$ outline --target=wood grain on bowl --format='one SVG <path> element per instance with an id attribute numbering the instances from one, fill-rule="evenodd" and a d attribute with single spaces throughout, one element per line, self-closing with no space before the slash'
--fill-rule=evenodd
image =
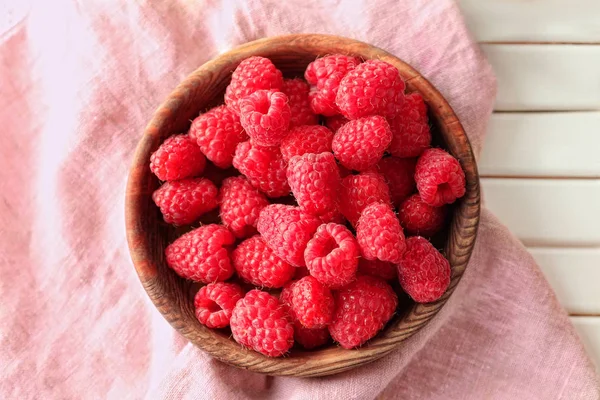
<path id="1" fill-rule="evenodd" d="M 385 51 L 358 41 L 334 36 L 303 34 L 268 38 L 249 43 L 221 55 L 200 67 L 181 83 L 158 109 L 144 132 L 135 154 L 129 177 L 126 198 L 126 213 L 127 235 L 132 259 L 141 281 L 150 298 L 171 325 L 197 346 L 218 359 L 235 366 L 266 374 L 310 377 L 334 374 L 371 362 L 389 353 L 427 324 L 444 305 L 453 292 L 465 270 L 476 238 L 480 208 L 479 182 L 476 164 L 467 136 L 452 109 L 440 93 L 412 67 Z M 434 134 L 439 136 L 445 148 L 461 162 L 466 176 L 466 195 L 456 203 L 445 247 L 446 254 L 452 267 L 452 279 L 448 290 L 440 300 L 430 304 L 412 304 L 393 318 L 382 332 L 358 350 L 345 350 L 334 345 L 315 351 L 293 350 L 288 356 L 281 358 L 269 358 L 251 350 L 244 349 L 225 333 L 209 329 L 199 323 L 194 314 L 192 298 L 197 285 L 178 277 L 165 263 L 164 248 L 177 237 L 175 229 L 163 222 L 159 211 L 152 202 L 151 195 L 159 183 L 149 170 L 149 157 L 170 134 L 185 132 L 189 128 L 190 120 L 209 108 L 222 102 L 224 92 L 232 72 L 243 59 L 257 55 L 270 58 L 286 77 L 301 76 L 307 65 L 317 57 L 335 53 L 340 53 L 368 59 L 380 59 L 396 66 L 407 83 L 407 90 L 421 92 L 428 106 Z"/>

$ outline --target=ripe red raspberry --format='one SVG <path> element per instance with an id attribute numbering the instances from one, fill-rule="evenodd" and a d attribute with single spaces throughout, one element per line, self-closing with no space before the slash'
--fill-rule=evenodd
<path id="1" fill-rule="evenodd" d="M 241 242 L 233 252 L 232 257 L 233 264 L 239 276 L 246 281 L 256 286 L 272 288 L 279 288 L 284 286 L 287 282 L 291 280 L 295 273 L 295 268 L 275 254 L 267 245 L 262 237 L 257 235 Z"/>
<path id="2" fill-rule="evenodd" d="M 277 357 L 283 355 L 294 345 L 294 332 L 293 323 L 285 308 L 278 299 L 268 293 L 257 290 L 250 290 L 244 298 L 238 301 L 234 307 L 230 321 L 231 330 L 234 338 L 240 344 L 270 357 Z"/>
<path id="3" fill-rule="evenodd" d="M 386 280 L 392 280 L 397 278 L 397 273 L 396 266 L 391 263 L 379 260 L 368 260 L 361 258 L 358 265 L 358 275 L 367 275 L 380 278 Z"/>
<path id="4" fill-rule="evenodd" d="M 345 226 L 333 223 L 329 223 L 320 226 L 312 238 L 308 243 L 304 255 L 306 265 L 312 276 L 325 285 L 333 289 L 337 289 L 346 285 L 355 279 L 360 253 L 357 241 L 352 234 Z"/>
<path id="5" fill-rule="evenodd" d="M 393 138 L 388 150 L 393 156 L 405 158 L 408 157 L 417 157 L 426 149 L 430 147 L 431 143 L 431 133 L 428 123 L 426 106 L 420 94 L 415 93 L 406 96 L 406 100 L 398 113 L 388 120 L 393 136 Z"/>
<path id="6" fill-rule="evenodd" d="M 239 101 L 240 113 L 240 121 L 243 127 L 254 143 L 263 146 L 274 146 L 280 144 L 282 139 L 287 135 L 291 116 L 290 108 L 287 97 L 284 93 L 272 90 L 259 90 Z"/>
<path id="7" fill-rule="evenodd" d="M 333 339 L 339 343 L 343 348 L 350 349 L 360 346 L 377 334 L 391 318 L 395 311 L 398 304 L 398 299 L 391 286 L 381 279 L 368 276 L 361 276 L 335 294 L 336 308 L 332 322 L 329 326 L 329 331 Z"/>
<path id="8" fill-rule="evenodd" d="M 218 190 L 214 184 L 209 180 L 204 178 L 192 178 L 183 180 L 166 182 L 158 189 L 152 195 L 153 200 L 160 209 L 165 222 L 177 225 L 185 225 L 193 223 L 201 216 L 207 212 L 217 207 L 217 198 Z"/>
<path id="9" fill-rule="evenodd" d="M 206 164 L 206 160 L 197 144 L 187 135 L 173 135 L 165 140 L 157 150 L 151 155 L 150 162 L 150 170 L 162 181 L 169 181 L 182 179 L 200 175 L 204 169 Z"/>
<path id="10" fill-rule="evenodd" d="M 291 287 L 293 283 L 288 283 L 281 292 L 280 297 L 280 301 L 284 304 L 294 323 L 294 340 L 306 349 L 312 349 L 326 344 L 330 338 L 329 332 L 327 328 L 305 328 L 302 324 L 295 316 L 290 306 L 291 302 L 292 292 Z M 303 266 L 296 269 L 298 270 L 305 269 Z"/>
<path id="11" fill-rule="evenodd" d="M 384 177 L 390 189 L 390 196 L 393 204 L 397 207 L 409 196 L 416 190 L 416 184 L 414 178 L 415 167 L 417 159 L 413 158 L 407 158 L 385 157 L 377 165 L 377 169 Z"/>
<path id="12" fill-rule="evenodd" d="M 283 77 L 281 71 L 277 69 L 269 59 L 262 57 L 254 56 L 246 59 L 241 62 L 232 74 L 231 81 L 225 92 L 225 104 L 232 109 L 235 113 L 239 114 L 239 101 L 258 90 L 281 90 L 283 86 Z"/>
<path id="13" fill-rule="evenodd" d="M 221 187 L 219 196 L 220 212 L 221 219 L 223 223 L 236 237 L 241 238 L 247 237 L 256 233 L 256 225 L 260 211 L 270 203 L 262 193 L 261 193 L 248 182 L 246 178 L 239 176 L 225 179 Z"/>
<path id="14" fill-rule="evenodd" d="M 406 251 L 402 259 L 397 265 L 399 281 L 404 291 L 417 302 L 424 303 L 436 301 L 444 294 L 450 283 L 451 269 L 449 262 L 432 244 L 425 239 L 417 236 L 406 239 Z"/>
<path id="15" fill-rule="evenodd" d="M 401 226 L 395 214 L 392 210 L 389 205 L 381 203 L 372 203 L 363 210 L 357 225 L 357 240 L 362 252 L 363 257 L 368 260 L 373 260 L 377 259 L 394 263 L 398 263 L 401 259 L 406 247 L 404 234 Z"/>
<path id="16" fill-rule="evenodd" d="M 341 181 L 338 168 L 334 157 L 332 153 L 322 153 L 318 154 L 308 153 L 301 156 L 295 156 L 290 159 L 287 170 L 287 176 L 288 182 L 293 194 L 302 210 L 313 215 L 318 215 L 325 214 L 337 208 L 337 203 Z"/>
<path id="17" fill-rule="evenodd" d="M 398 215 L 400 222 L 403 227 L 409 234 L 427 236 L 432 236 L 438 232 L 443 228 L 447 212 L 447 206 L 435 207 L 425 204 L 418 193 L 404 200 L 399 209 Z"/>
<path id="18" fill-rule="evenodd" d="M 195 139 L 198 145 L 207 158 L 220 168 L 227 168 L 231 167 L 234 154 L 237 144 L 248 139 L 246 132 L 243 129 L 238 116 L 230 109 L 223 105 L 214 108 L 200 115 L 193 120 L 189 133 L 190 137 Z"/>
<path id="19" fill-rule="evenodd" d="M 383 61 L 377 60 L 368 60 L 347 73 L 340 83 L 336 98 L 336 103 L 343 115 L 351 120 L 366 116 L 381 115 L 386 117 L 397 115 L 404 102 L 404 97 L 405 84 L 396 67 Z"/>
<path id="20" fill-rule="evenodd" d="M 204 225 L 181 236 L 166 248 L 165 252 L 167 264 L 179 275 L 184 278 L 205 283 L 209 283 L 226 280 L 231 277 L 234 271 L 229 254 L 229 247 L 234 244 L 235 238 L 231 232 L 221 225 L 212 224 Z"/>
<path id="21" fill-rule="evenodd" d="M 273 198 L 285 196 L 290 193 L 290 189 L 287 180 L 286 174 L 287 166 L 278 147 L 264 147 L 255 145 L 250 141 L 239 143 L 233 160 L 233 164 L 241 173 L 247 177 L 250 183 L 264 193 L 269 197 Z"/>
<path id="22" fill-rule="evenodd" d="M 340 127 L 341 127 L 349 121 L 347 118 L 341 115 L 337 115 L 333 116 L 327 117 L 325 119 L 325 123 L 328 128 L 334 133 L 338 131 Z"/>
<path id="23" fill-rule="evenodd" d="M 332 149 L 336 157 L 342 165 L 349 169 L 361 171 L 364 171 L 376 165 L 381 159 L 392 138 L 392 134 L 389 126 L 385 118 L 378 116 L 372 116 L 351 121 L 342 126 L 335 134 L 332 143 Z"/>
<path id="24" fill-rule="evenodd" d="M 295 79 L 284 79 L 282 91 L 288 98 L 291 112 L 290 127 L 306 125 L 314 125 L 318 124 L 318 116 L 314 114 L 310 106 L 309 95 L 309 85 L 302 79 L 297 78 Z"/>
<path id="25" fill-rule="evenodd" d="M 317 328 L 323 328 L 330 323 L 335 308 L 334 299 L 330 289 L 311 276 L 307 276 L 291 284 L 288 289 L 289 293 L 282 298 L 290 308 L 290 314 L 301 323 L 304 327 L 312 329 Z"/>
<path id="26" fill-rule="evenodd" d="M 309 96 L 311 103 L 312 110 L 317 114 L 329 116 L 339 114 L 339 110 L 335 102 L 338 89 L 341 80 L 348 72 L 356 67 L 360 63 L 360 59 L 339 54 L 335 54 L 317 59 L 308 65 L 305 74 L 305 79 L 313 86 Z"/>
<path id="27" fill-rule="evenodd" d="M 418 191 L 423 201 L 428 204 L 434 206 L 439 206 L 452 203 L 465 194 L 465 176 L 459 162 L 452 156 L 443 150 L 434 148 L 424 151 L 418 160 L 415 171 L 415 179 Z"/>
<path id="28" fill-rule="evenodd" d="M 324 224 L 328 223 L 345 224 L 345 219 L 343 215 L 341 213 L 338 208 L 336 208 L 318 216 L 322 223 Z"/>
<path id="29" fill-rule="evenodd" d="M 258 220 L 257 229 L 271 249 L 280 257 L 294 266 L 305 266 L 304 255 L 304 251 L 308 242 L 321 223 L 318 218 L 304 212 L 298 207 L 279 204 L 271 204 L 262 210 Z"/>
<path id="30" fill-rule="evenodd" d="M 194 301 L 196 318 L 203 324 L 210 328 L 223 328 L 228 326 L 235 303 L 244 296 L 243 290 L 236 284 L 230 283 L 219 282 L 217 283 L 212 283 L 202 287 L 197 293 Z"/>
<path id="31" fill-rule="evenodd" d="M 389 188 L 384 178 L 381 174 L 373 172 L 366 172 L 356 175 L 349 175 L 343 179 L 340 192 L 340 211 L 351 224 L 355 226 L 364 208 L 368 205 L 376 202 L 391 203 Z"/>
<path id="32" fill-rule="evenodd" d="M 284 160 L 288 161 L 294 156 L 309 153 L 314 153 L 331 152 L 331 145 L 333 137 L 333 133 L 324 126 L 316 125 L 300 126 L 290 129 L 289 133 L 282 141 L 281 146 L 281 150 Z"/>

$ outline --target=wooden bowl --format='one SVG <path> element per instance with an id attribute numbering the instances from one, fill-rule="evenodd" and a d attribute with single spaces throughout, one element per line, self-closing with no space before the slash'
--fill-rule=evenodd
<path id="1" fill-rule="evenodd" d="M 261 39 L 241 46 L 219 56 L 203 65 L 186 78 L 169 96 L 159 108 L 146 128 L 136 150 L 128 181 L 126 196 L 126 220 L 127 236 L 132 260 L 141 281 L 151 300 L 172 326 L 198 347 L 218 359 L 234 366 L 265 374 L 310 377 L 334 374 L 366 364 L 384 356 L 400 346 L 402 342 L 427 324 L 444 305 L 453 292 L 465 270 L 475 242 L 480 212 L 480 195 L 477 169 L 473 153 L 464 130 L 450 106 L 438 91 L 414 69 L 399 59 L 379 48 L 343 37 L 308 34 L 300 34 Z M 445 253 L 452 267 L 452 279 L 446 294 L 435 303 L 423 304 L 407 303 L 378 335 L 358 350 L 346 350 L 334 345 L 315 351 L 292 350 L 288 357 L 270 358 L 241 347 L 225 332 L 209 329 L 199 323 L 194 315 L 193 298 L 198 285 L 180 278 L 165 265 L 164 248 L 178 236 L 176 229 L 164 223 L 158 209 L 152 202 L 151 195 L 160 184 L 149 168 L 149 158 L 164 139 L 175 133 L 187 132 L 191 121 L 202 111 L 223 102 L 223 94 L 233 71 L 241 61 L 251 56 L 268 57 L 287 77 L 302 76 L 307 65 L 317 57 L 335 53 L 358 56 L 364 59 L 380 59 L 396 66 L 407 83 L 407 91 L 420 91 L 428 105 L 436 143 L 444 147 L 460 161 L 466 175 L 466 195 L 454 205 L 450 227 L 445 236 Z"/>

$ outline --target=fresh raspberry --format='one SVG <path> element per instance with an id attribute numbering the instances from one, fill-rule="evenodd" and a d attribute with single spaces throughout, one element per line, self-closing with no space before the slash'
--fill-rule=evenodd
<path id="1" fill-rule="evenodd" d="M 220 168 L 227 168 L 231 167 L 234 154 L 237 144 L 248 139 L 246 132 L 243 129 L 238 116 L 230 109 L 226 106 L 222 105 L 214 108 L 199 116 L 194 119 L 191 125 L 189 133 L 190 137 L 194 138 L 202 151 L 210 161 Z"/>
<path id="2" fill-rule="evenodd" d="M 194 301 L 196 318 L 203 324 L 210 328 L 223 328 L 228 326 L 235 303 L 244 296 L 243 290 L 236 284 L 230 283 L 219 282 L 217 283 L 212 283 L 202 287 L 197 293 Z"/>
<path id="3" fill-rule="evenodd" d="M 336 162 L 332 153 L 322 153 L 318 154 L 308 153 L 301 156 L 295 156 L 290 159 L 287 170 L 287 175 L 288 183 L 299 205 L 303 211 L 315 215 L 327 214 L 330 210 L 337 208 L 337 202 L 341 180 Z"/>
<path id="4" fill-rule="evenodd" d="M 221 187 L 219 196 L 220 212 L 221 219 L 223 223 L 236 237 L 241 238 L 247 237 L 256 233 L 256 225 L 260 211 L 270 203 L 264 195 L 251 185 L 246 178 L 239 176 L 225 179 Z"/>
<path id="5" fill-rule="evenodd" d="M 320 226 L 312 238 L 308 243 L 304 255 L 306 265 L 311 275 L 324 284 L 334 289 L 342 287 L 355 279 L 360 253 L 357 241 L 349 230 L 343 225 L 333 223 L 329 223 Z"/>
<path id="6" fill-rule="evenodd" d="M 250 183 L 264 193 L 269 197 L 273 198 L 285 196 L 291 192 L 287 181 L 286 174 L 287 166 L 278 147 L 263 147 L 255 145 L 250 141 L 239 143 L 233 160 L 233 164 L 241 173 L 247 177 Z"/>
<path id="7" fill-rule="evenodd" d="M 322 214 L 318 216 L 322 223 L 324 224 L 328 223 L 345 224 L 345 219 L 343 215 L 341 213 L 338 208 L 334 208 L 324 214 Z"/>
<path id="8" fill-rule="evenodd" d="M 329 341 L 330 337 L 328 329 L 326 327 L 322 328 L 305 328 L 302 324 L 295 316 L 291 308 L 292 288 L 291 290 L 292 283 L 288 283 L 282 290 L 279 298 L 286 308 L 292 319 L 294 324 L 294 337 L 295 341 L 305 348 L 308 349 L 312 349 L 324 345 Z M 303 266 L 296 269 L 298 270 L 305 269 Z"/>
<path id="9" fill-rule="evenodd" d="M 358 275 L 367 275 L 377 277 L 386 280 L 392 280 L 397 278 L 397 273 L 396 266 L 391 263 L 379 260 L 368 260 L 361 258 L 358 265 Z"/>
<path id="10" fill-rule="evenodd" d="M 422 200 L 419 194 L 415 194 L 404 201 L 399 208 L 398 217 L 402 226 L 409 234 L 427 236 L 431 237 L 443 228 L 447 212 L 446 206 L 434 207 L 427 204 Z"/>
<path id="11" fill-rule="evenodd" d="M 284 286 L 287 282 L 291 280 L 295 273 L 295 268 L 275 254 L 267 245 L 262 237 L 257 235 L 241 242 L 233 252 L 232 257 L 233 264 L 239 276 L 246 281 L 256 286 L 272 288 L 279 288 Z"/>
<path id="12" fill-rule="evenodd" d="M 372 203 L 379 202 L 391 204 L 389 188 L 384 178 L 381 174 L 373 172 L 366 172 L 356 175 L 349 175 L 343 179 L 340 192 L 340 211 L 353 226 L 356 226 L 361 213 L 366 206 Z"/>
<path id="13" fill-rule="evenodd" d="M 246 59 L 241 62 L 232 74 L 231 81 L 225 92 L 225 104 L 232 109 L 235 113 L 240 114 L 239 101 L 258 90 L 281 90 L 283 86 L 283 77 L 281 71 L 277 69 L 269 59 L 262 57 L 254 56 Z"/>
<path id="14" fill-rule="evenodd" d="M 293 322 L 286 309 L 277 298 L 268 293 L 257 290 L 251 290 L 244 297 L 236 303 L 231 316 L 230 323 L 233 338 L 239 343 L 265 355 L 272 357 L 277 357 L 283 355 L 294 345 L 294 333 Z"/>
<path id="15" fill-rule="evenodd" d="M 372 116 L 351 121 L 341 127 L 335 134 L 332 143 L 332 149 L 336 157 L 342 165 L 349 169 L 361 171 L 364 171 L 376 165 L 381 159 L 392 138 L 392 134 L 389 126 L 385 118 L 378 116 Z"/>
<path id="16" fill-rule="evenodd" d="M 452 203 L 465 194 L 465 176 L 458 160 L 443 150 L 434 148 L 423 151 L 417 162 L 415 173 L 415 180 L 418 191 L 423 201 L 428 204 L 434 206 L 439 206 Z"/>
<path id="17" fill-rule="evenodd" d="M 306 125 L 314 125 L 318 124 L 318 116 L 314 114 L 310 106 L 309 95 L 309 85 L 303 80 L 299 78 L 294 79 L 284 79 L 283 86 L 281 91 L 288 97 L 291 112 L 290 127 Z"/>
<path id="18" fill-rule="evenodd" d="M 206 160 L 197 144 L 187 135 L 173 135 L 165 140 L 157 150 L 151 155 L 150 162 L 150 170 L 162 181 L 169 181 L 182 179 L 200 175 L 204 169 L 206 164 Z"/>
<path id="19" fill-rule="evenodd" d="M 281 150 L 284 160 L 288 161 L 294 156 L 309 153 L 314 153 L 331 152 L 331 145 L 333 137 L 333 133 L 324 126 L 316 125 L 300 126 L 290 129 L 289 133 L 282 141 L 281 146 Z"/>
<path id="20" fill-rule="evenodd" d="M 415 167 L 417 159 L 413 158 L 407 158 L 385 157 L 376 165 L 377 169 L 384 177 L 390 189 L 390 196 L 393 204 L 397 207 L 409 196 L 416 190 L 416 184 L 414 178 Z"/>
<path id="21" fill-rule="evenodd" d="M 155 203 L 160 209 L 165 222 L 177 225 L 186 225 L 195 222 L 200 216 L 217 207 L 217 198 L 218 190 L 214 184 L 209 180 L 204 178 L 192 178 L 183 180 L 166 182 L 158 189 L 153 193 L 152 198 Z"/>
<path id="22" fill-rule="evenodd" d="M 328 128 L 334 133 L 338 131 L 341 127 L 349 121 L 347 118 L 341 115 L 336 115 L 334 116 L 326 117 L 325 119 L 325 123 Z"/>
<path id="23" fill-rule="evenodd" d="M 420 94 L 415 93 L 406 96 L 406 100 L 398 113 L 388 120 L 393 136 L 393 138 L 388 150 L 393 156 L 405 158 L 408 157 L 417 157 L 426 149 L 430 147 L 431 143 L 431 134 L 428 122 L 426 106 Z"/>
<path id="24" fill-rule="evenodd" d="M 329 331 L 332 337 L 336 341 L 344 348 L 349 349 L 357 347 L 374 337 L 385 325 L 391 318 L 395 311 L 398 304 L 398 299 L 391 286 L 381 279 L 368 276 L 361 276 L 335 294 L 336 308 L 332 322 L 329 326 Z"/>
<path id="25" fill-rule="evenodd" d="M 255 144 L 263 146 L 274 146 L 280 144 L 282 139 L 287 135 L 291 116 L 290 108 L 287 97 L 284 93 L 272 90 L 259 90 L 239 101 L 240 113 L 240 120 L 243 127 Z"/>
<path id="26" fill-rule="evenodd" d="M 397 265 L 399 281 L 404 291 L 417 302 L 424 303 L 436 301 L 444 294 L 450 283 L 451 269 L 449 262 L 431 243 L 424 238 L 419 236 L 406 239 L 406 251 L 402 259 Z"/>
<path id="27" fill-rule="evenodd" d="M 317 114 L 329 116 L 339 114 L 340 112 L 335 102 L 340 82 L 346 74 L 360 64 L 360 59 L 339 54 L 335 54 L 317 59 L 308 65 L 305 74 L 305 79 L 313 86 L 309 96 L 311 103 L 312 110 Z"/>
<path id="28" fill-rule="evenodd" d="M 229 246 L 233 245 L 235 238 L 231 232 L 221 225 L 211 224 L 202 226 L 182 235 L 166 248 L 165 252 L 167 264 L 179 275 L 184 278 L 205 283 L 209 283 L 226 280 L 232 276 L 234 269 L 231 263 L 229 253 Z"/>
<path id="29" fill-rule="evenodd" d="M 404 102 L 404 97 L 405 84 L 396 67 L 383 61 L 377 60 L 368 60 L 347 73 L 340 83 L 336 98 L 336 103 L 343 115 L 350 119 L 356 119 L 362 117 L 375 115 L 392 116 L 398 114 Z"/>
<path id="30" fill-rule="evenodd" d="M 287 290 L 288 294 L 283 294 L 282 299 L 291 309 L 290 314 L 293 318 L 298 320 L 304 327 L 312 329 L 317 328 L 323 328 L 330 323 L 335 306 L 333 296 L 330 289 L 311 276 L 307 276 L 291 284 Z"/>
<path id="31" fill-rule="evenodd" d="M 398 263 L 401 259 L 406 247 L 404 234 L 401 226 L 395 214 L 392 210 L 389 205 L 381 203 L 372 203 L 363 210 L 357 225 L 357 240 L 362 252 L 363 257 L 368 260 L 373 260 L 377 259 L 394 263 Z"/>
<path id="32" fill-rule="evenodd" d="M 271 249 L 280 257 L 294 266 L 305 266 L 304 257 L 304 251 L 308 242 L 321 223 L 318 218 L 304 212 L 298 207 L 279 204 L 271 204 L 263 209 L 260 214 L 258 221 L 257 228 Z"/>

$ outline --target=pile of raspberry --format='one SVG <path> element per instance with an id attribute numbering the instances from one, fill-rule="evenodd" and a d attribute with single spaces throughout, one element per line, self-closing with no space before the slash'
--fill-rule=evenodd
<path id="1" fill-rule="evenodd" d="M 449 205 L 465 194 L 465 175 L 458 161 L 446 151 L 432 147 L 426 104 L 419 93 L 405 94 L 405 83 L 394 66 L 379 60 L 364 60 L 340 54 L 319 58 L 308 65 L 303 78 L 286 79 L 268 58 L 252 57 L 240 62 L 225 93 L 225 103 L 195 117 L 188 132 L 168 137 L 150 158 L 150 169 L 163 184 L 152 196 L 166 223 L 190 228 L 165 249 L 166 264 L 183 278 L 205 284 L 195 295 L 195 311 L 199 322 L 212 329 L 230 329 L 234 339 L 243 346 L 272 357 L 285 355 L 295 344 L 309 350 L 334 342 L 347 349 L 359 347 L 379 333 L 398 310 L 398 295 L 405 293 L 417 302 L 434 302 L 444 295 L 452 276 L 449 261 L 428 241 L 445 228 Z"/>

